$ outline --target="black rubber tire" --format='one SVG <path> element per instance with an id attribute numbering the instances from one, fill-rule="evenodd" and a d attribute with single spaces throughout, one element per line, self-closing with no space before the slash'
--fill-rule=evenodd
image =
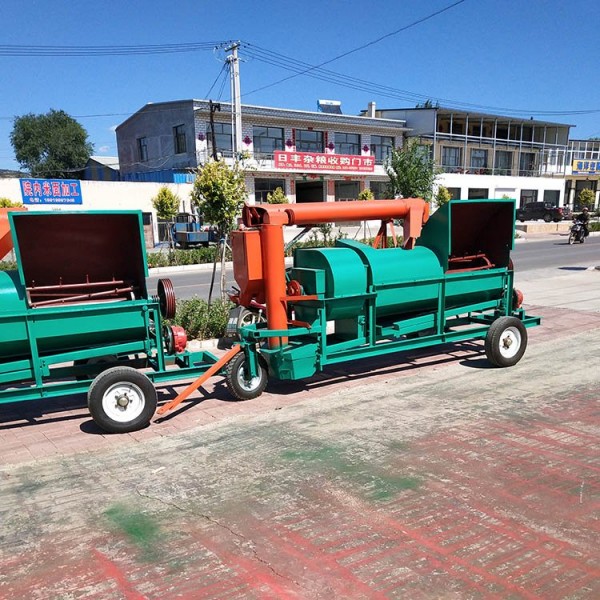
<path id="1" fill-rule="evenodd" d="M 123 366 L 111 368 L 99 374 L 92 383 L 88 391 L 88 408 L 95 423 L 104 430 L 111 433 L 122 433 L 136 431 L 147 426 L 156 410 L 157 404 L 157 394 L 153 384 L 144 374 L 130 367 Z M 128 404 L 119 408 L 117 401 L 119 393 L 121 398 L 125 395 Z M 130 415 L 125 414 L 129 407 Z"/>
<path id="2" fill-rule="evenodd" d="M 523 356 L 527 346 L 527 330 L 520 319 L 513 317 L 500 317 L 492 323 L 487 333 L 485 340 L 485 352 L 488 359 L 491 364 L 497 367 L 509 367 L 515 365 Z M 510 347 L 516 343 L 516 348 Z"/>
<path id="3" fill-rule="evenodd" d="M 571 245 L 574 243 L 574 234 L 570 232 L 568 240 L 568 244 Z"/>
<path id="4" fill-rule="evenodd" d="M 544 222 L 549 223 L 552 221 L 552 217 L 551 214 L 547 213 L 543 216 L 543 218 Z"/>
<path id="5" fill-rule="evenodd" d="M 582 235 L 580 239 L 580 243 L 583 244 L 585 241 L 585 235 Z"/>
<path id="6" fill-rule="evenodd" d="M 268 376 L 267 368 L 265 360 L 259 355 L 258 359 L 259 375 L 251 381 L 246 378 L 244 374 L 246 358 L 244 353 L 240 352 L 231 360 L 227 366 L 225 377 L 228 389 L 232 396 L 239 400 L 249 400 L 260 396 L 265 389 L 267 384 Z"/>

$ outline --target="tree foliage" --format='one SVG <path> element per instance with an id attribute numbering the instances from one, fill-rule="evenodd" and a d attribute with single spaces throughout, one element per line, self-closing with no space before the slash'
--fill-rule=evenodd
<path id="1" fill-rule="evenodd" d="M 247 192 L 245 184 L 244 173 L 237 163 L 231 168 L 223 161 L 210 161 L 200 168 L 196 177 L 191 195 L 192 202 L 206 221 L 217 226 L 221 235 L 227 235 L 235 226 L 236 220 L 240 213 L 247 196 Z"/>
<path id="2" fill-rule="evenodd" d="M 585 206 L 589 208 L 593 207 L 595 200 L 595 194 L 593 190 L 589 188 L 585 188 L 580 191 L 578 198 L 578 202 L 581 208 Z"/>
<path id="3" fill-rule="evenodd" d="M 367 188 L 364 188 L 358 195 L 358 200 L 363 201 L 368 200 L 372 200 L 374 199 L 374 195 L 371 189 Z"/>
<path id="4" fill-rule="evenodd" d="M 384 164 L 385 169 L 390 179 L 390 189 L 393 195 L 399 195 L 405 198 L 416 197 L 424 198 L 428 203 L 432 200 L 433 186 L 437 176 L 433 160 L 425 153 L 426 148 L 418 144 L 417 140 L 408 140 L 402 149 L 395 148 Z"/>
<path id="5" fill-rule="evenodd" d="M 171 221 L 179 211 L 180 201 L 179 196 L 174 193 L 166 186 L 162 186 L 159 190 L 157 194 L 152 200 L 152 204 L 157 213 L 158 220 Z"/>
<path id="6" fill-rule="evenodd" d="M 270 204 L 285 204 L 290 203 L 282 188 L 278 187 L 272 192 L 268 192 L 267 197 L 267 202 Z"/>
<path id="7" fill-rule="evenodd" d="M 15 118 L 10 137 L 17 161 L 35 177 L 64 178 L 73 177 L 73 172 L 84 167 L 91 154 L 93 147 L 89 141 L 87 132 L 77 121 L 61 110 L 51 110 L 47 113 L 38 115 L 31 113 Z"/>
<path id="8" fill-rule="evenodd" d="M 13 201 L 9 199 L 4 197 L 0 197 L 0 208 L 6 208 L 21 207 L 23 203 Z"/>
<path id="9" fill-rule="evenodd" d="M 443 186 L 439 186 L 436 194 L 435 201 L 438 208 L 448 203 L 452 199 L 452 195 L 447 188 Z"/>

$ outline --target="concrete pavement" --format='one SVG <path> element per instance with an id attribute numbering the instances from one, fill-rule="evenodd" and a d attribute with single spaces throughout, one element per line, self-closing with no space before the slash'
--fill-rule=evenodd
<path id="1" fill-rule="evenodd" d="M 132 435 L 110 436 L 97 430 L 77 400 L 0 407 L 0 598 L 105 599 L 238 598 L 486 598 L 594 599 L 600 596 L 600 524 L 600 410 L 596 357 L 600 355 L 600 271 L 580 270 L 549 279 L 543 271 L 516 278 L 531 313 L 543 316 L 543 326 L 529 330 L 529 347 L 521 363 L 510 369 L 490 369 L 478 342 L 434 350 L 340 366 L 305 382 L 272 385 L 268 393 L 248 403 L 231 402 L 218 378 L 176 414 Z M 175 391 L 164 387 L 164 398 Z"/>

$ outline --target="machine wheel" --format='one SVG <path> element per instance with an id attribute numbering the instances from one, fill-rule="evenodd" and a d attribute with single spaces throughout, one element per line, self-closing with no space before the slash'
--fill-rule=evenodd
<path id="1" fill-rule="evenodd" d="M 240 351 L 227 366 L 226 375 L 226 384 L 231 394 L 236 398 L 240 400 L 248 400 L 260 396 L 266 387 L 268 377 L 266 364 L 263 358 L 259 355 L 258 360 L 259 374 L 255 377 L 249 378 L 246 373 L 246 358 L 244 353 Z"/>
<path id="2" fill-rule="evenodd" d="M 244 308 L 241 312 L 238 318 L 238 329 L 245 326 L 252 324 L 258 323 L 262 323 L 266 322 L 266 317 L 262 311 L 252 310 Z"/>
<path id="3" fill-rule="evenodd" d="M 488 359 L 492 365 L 499 367 L 507 367 L 515 365 L 522 357 L 526 349 L 527 343 L 527 330 L 521 321 L 515 317 L 500 317 L 491 324 L 485 339 L 485 351 Z"/>
<path id="4" fill-rule="evenodd" d="M 135 431 L 147 426 L 156 409 L 157 403 L 157 395 L 153 384 L 144 374 L 130 367 L 113 367 L 99 374 L 92 383 L 88 391 L 88 408 L 95 423 L 103 429 L 111 433 L 121 433 Z"/>
<path id="5" fill-rule="evenodd" d="M 569 236 L 568 240 L 568 244 L 571 245 L 574 243 L 574 239 L 575 237 L 573 233 L 570 233 Z"/>

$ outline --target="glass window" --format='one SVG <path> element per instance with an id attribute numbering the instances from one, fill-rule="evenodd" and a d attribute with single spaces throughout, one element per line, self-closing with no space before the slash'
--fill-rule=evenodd
<path id="1" fill-rule="evenodd" d="M 393 197 L 388 190 L 389 186 L 388 182 L 372 181 L 370 183 L 370 189 L 373 194 L 375 199 L 389 199 Z"/>
<path id="2" fill-rule="evenodd" d="M 344 200 L 350 200 L 357 199 L 360 192 L 360 183 L 351 181 L 335 181 L 335 201 Z"/>
<path id="3" fill-rule="evenodd" d="M 259 126 L 253 126 L 253 136 L 254 154 L 272 154 L 277 150 L 284 150 L 284 131 L 282 128 Z"/>
<path id="4" fill-rule="evenodd" d="M 520 157 L 519 174 L 521 176 L 531 176 L 535 175 L 535 163 L 536 157 L 535 153 L 522 153 Z"/>
<path id="5" fill-rule="evenodd" d="M 214 132 L 216 151 L 228 156 L 232 155 L 233 148 L 232 143 L 232 127 L 231 123 L 224 123 L 214 122 Z M 209 124 L 207 131 L 207 138 L 212 141 L 210 126 Z"/>
<path id="6" fill-rule="evenodd" d="M 261 179 L 257 178 L 255 181 L 255 203 L 267 203 L 267 196 L 269 192 L 274 192 L 277 187 L 281 188 L 285 193 L 285 181 L 281 179 Z"/>
<path id="7" fill-rule="evenodd" d="M 537 201 L 538 194 L 538 190 L 527 190 L 523 189 L 525 190 L 521 190 L 520 199 L 520 205 L 521 207 L 528 203 Z"/>
<path id="8" fill-rule="evenodd" d="M 462 167 L 462 148 L 458 147 L 448 147 L 444 146 L 442 149 L 442 167 L 458 168 Z"/>
<path id="9" fill-rule="evenodd" d="M 457 200 L 461 198 L 461 188 L 453 187 L 450 187 L 446 188 L 450 194 L 452 200 Z"/>
<path id="10" fill-rule="evenodd" d="M 315 152 L 322 153 L 324 150 L 323 137 L 323 132 L 310 130 L 296 130 L 296 151 L 301 152 Z"/>
<path id="11" fill-rule="evenodd" d="M 483 149 L 479 149 L 473 148 L 471 150 L 471 154 L 470 169 L 476 170 L 487 169 L 487 150 Z"/>
<path id="12" fill-rule="evenodd" d="M 185 127 L 184 125 L 178 125 L 173 128 L 174 144 L 174 150 L 175 154 L 179 154 L 186 153 L 187 149 Z"/>
<path id="13" fill-rule="evenodd" d="M 512 157 L 513 153 L 509 151 L 505 151 L 497 150 L 495 156 L 495 170 L 496 174 L 501 175 L 512 175 Z"/>
<path id="14" fill-rule="evenodd" d="M 335 140 L 336 152 L 337 154 L 354 155 L 361 155 L 360 140 L 360 134 L 340 133 L 335 132 Z"/>
<path id="15" fill-rule="evenodd" d="M 489 199 L 489 190 L 484 188 L 469 188 L 468 193 L 468 199 Z"/>
<path id="16" fill-rule="evenodd" d="M 138 150 L 138 160 L 141 162 L 146 162 L 148 159 L 147 137 L 141 137 L 143 138 L 138 138 L 137 142 Z"/>
<path id="17" fill-rule="evenodd" d="M 559 203 L 560 193 L 558 190 L 545 190 L 544 193 L 544 202 L 547 202 L 554 206 L 558 206 Z"/>
<path id="18" fill-rule="evenodd" d="M 376 163 L 380 164 L 391 155 L 392 150 L 394 147 L 394 138 L 391 136 L 386 136 L 372 135 L 370 149 L 371 153 L 375 158 Z"/>

